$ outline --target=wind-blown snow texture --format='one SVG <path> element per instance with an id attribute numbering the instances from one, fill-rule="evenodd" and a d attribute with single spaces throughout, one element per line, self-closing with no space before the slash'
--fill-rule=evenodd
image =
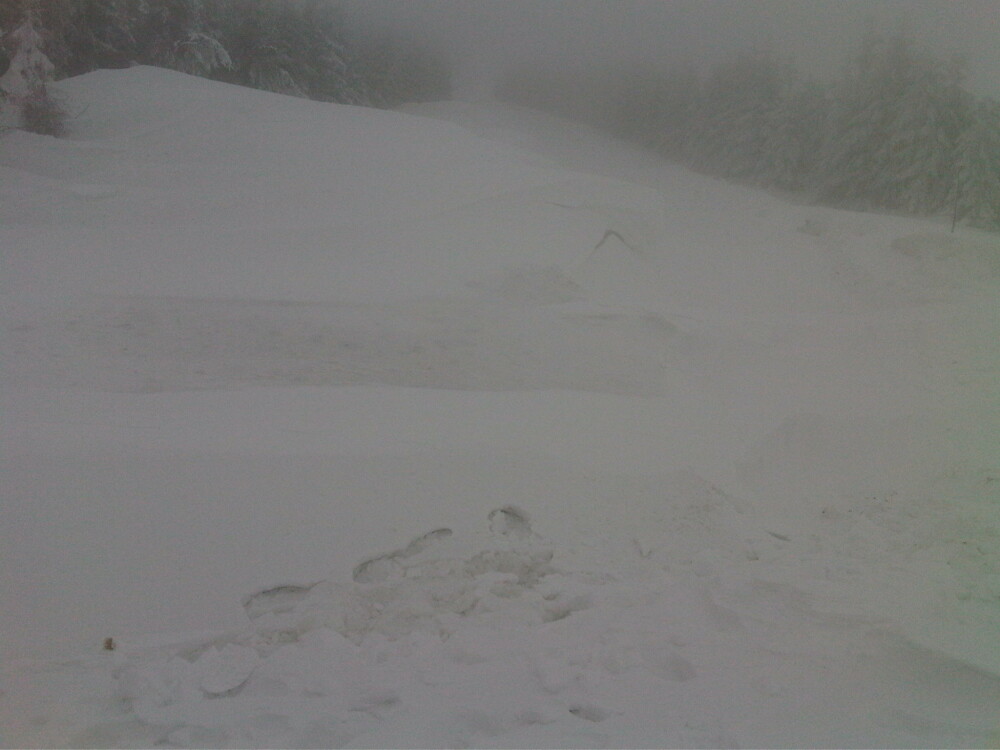
<path id="1" fill-rule="evenodd" d="M 997 446 L 1000 247 L 996 237 L 922 221 L 790 205 L 765 193 L 690 174 L 583 128 L 505 106 L 440 104 L 395 114 L 291 99 L 148 68 L 92 73 L 57 86 L 78 118 L 68 141 L 10 131 L 0 139 L 0 232 L 3 351 L 0 534 L 3 653 L 0 736 L 2 746 L 482 747 L 731 746 L 995 746 L 1000 736 L 1000 465 Z"/>

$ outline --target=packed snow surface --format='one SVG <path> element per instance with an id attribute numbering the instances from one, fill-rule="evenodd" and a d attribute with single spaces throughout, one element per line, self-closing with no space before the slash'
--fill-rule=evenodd
<path id="1" fill-rule="evenodd" d="M 68 140 L 11 131 L 0 137 L 2 388 L 0 543 L 0 744 L 6 746 L 315 747 L 996 747 L 1000 733 L 1000 246 L 997 237 L 926 221 L 794 205 L 768 193 L 695 175 L 582 127 L 504 105 L 443 103 L 387 112 L 308 102 L 142 67 L 92 73 L 57 85 L 75 116 Z"/>

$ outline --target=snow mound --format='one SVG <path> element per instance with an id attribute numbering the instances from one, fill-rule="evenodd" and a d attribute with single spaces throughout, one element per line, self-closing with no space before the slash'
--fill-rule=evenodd
<path id="1" fill-rule="evenodd" d="M 981 731 L 951 723 L 957 711 L 970 726 L 981 726 L 985 708 L 1000 697 L 1000 679 L 888 627 L 878 618 L 839 615 L 816 608 L 811 595 L 794 587 L 726 574 L 708 587 L 682 583 L 655 564 L 618 575 L 580 568 L 578 560 L 535 532 L 524 509 L 507 505 L 487 513 L 489 533 L 464 536 L 442 527 L 414 537 L 405 545 L 358 562 L 349 580 L 270 586 L 244 597 L 245 629 L 158 647 L 122 641 L 106 665 L 113 679 L 118 713 L 75 737 L 74 743 L 173 746 L 383 747 L 388 746 L 650 746 L 733 747 L 777 737 L 817 746 L 833 736 L 852 746 L 874 736 L 890 745 L 916 741 L 928 725 L 961 743 L 978 743 Z M 841 718 L 860 704 L 895 712 L 891 725 L 854 715 L 853 729 L 844 730 Z M 793 727 L 792 707 L 809 716 L 809 728 Z M 753 715 L 771 715 L 778 728 L 755 725 Z M 838 686 L 856 680 L 860 692 L 848 695 Z M 813 670 L 825 674 L 826 688 L 813 686 Z M 941 674 L 951 691 L 975 690 L 975 696 L 942 690 Z M 933 694 L 941 702 L 931 710 L 924 701 Z M 906 674 L 906 690 L 895 682 L 899 673 Z"/>
<path id="2" fill-rule="evenodd" d="M 0 182 L 0 218 L 30 230 L 47 245 L 48 275 L 37 279 L 28 258 L 12 259 L 4 287 L 35 298 L 49 290 L 111 294 L 130 293 L 274 300 L 395 300 L 435 293 L 461 293 L 463 285 L 521 264 L 563 266 L 590 252 L 608 229 L 627 237 L 656 219 L 660 206 L 656 193 L 635 185 L 539 163 L 524 152 L 475 135 L 459 125 L 399 113 L 319 103 L 229 85 L 141 65 L 123 71 L 97 71 L 56 85 L 70 107 L 81 111 L 71 139 L 58 141 L 22 133 L 10 134 L 0 156 L 0 167 L 11 179 Z M 63 196 L 64 209 L 55 213 L 37 208 L 51 189 Z M 3 185 L 31 184 L 35 200 Z M 157 258 L 154 272 L 144 258 Z"/>
<path id="3" fill-rule="evenodd" d="M 445 527 L 415 537 L 405 546 L 359 562 L 349 583 L 282 584 L 253 593 L 242 600 L 250 624 L 247 630 L 160 652 L 120 644 L 114 674 L 130 734 L 181 747 L 215 744 L 377 746 L 403 724 L 395 714 L 418 711 L 410 681 L 422 686 L 421 693 L 438 692 L 451 681 L 448 665 L 463 665 L 474 672 L 495 672 L 505 677 L 496 694 L 478 697 L 443 734 L 409 735 L 409 741 L 451 745 L 459 737 L 498 736 L 536 725 L 601 723 L 615 712 L 586 697 L 582 672 L 549 645 L 545 659 L 532 660 L 511 635 L 561 621 L 594 606 L 611 576 L 562 570 L 555 561 L 553 545 L 533 532 L 526 512 L 510 505 L 489 512 L 490 542 L 458 539 Z M 645 668 L 660 679 L 681 683 L 696 676 L 692 665 L 668 648 L 658 654 L 648 653 Z M 590 669 L 615 672 L 633 667 L 611 651 Z M 514 674 L 526 684 L 521 698 L 504 694 Z M 409 661 L 416 670 L 400 683 L 398 661 Z M 500 702 L 487 712 L 478 706 L 486 699 Z M 537 691 L 549 697 L 540 703 L 531 693 Z"/>

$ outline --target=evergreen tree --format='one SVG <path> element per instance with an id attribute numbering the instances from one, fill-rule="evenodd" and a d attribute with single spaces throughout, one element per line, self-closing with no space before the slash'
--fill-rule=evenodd
<path id="1" fill-rule="evenodd" d="M 135 63 L 140 51 L 135 32 L 140 20 L 147 9 L 145 0 L 138 2 L 126 0 L 39 0 L 39 13 L 48 35 L 47 49 L 61 76 L 73 76 L 99 68 L 123 68 Z"/>
<path id="2" fill-rule="evenodd" d="M 302 59 L 297 75 L 303 89 L 309 97 L 316 100 L 358 105 L 367 105 L 373 103 L 369 84 L 343 39 L 343 23 L 330 5 L 321 5 L 314 2 L 303 4 L 297 11 L 291 29 Z"/>
<path id="3" fill-rule="evenodd" d="M 946 204 L 955 182 L 959 139 L 966 125 L 968 107 L 966 98 L 959 86 L 961 71 L 957 65 L 951 69 L 933 60 L 924 59 L 916 66 L 899 103 L 889 140 L 891 185 L 887 185 L 887 204 L 910 213 L 928 214 L 940 211 Z"/>
<path id="4" fill-rule="evenodd" d="M 29 16 L 43 41 L 44 52 L 54 65 L 54 77 L 76 75 L 98 68 L 126 67 L 138 63 L 162 66 L 243 85 L 326 101 L 365 105 L 393 105 L 419 98 L 440 98 L 448 91 L 446 67 L 441 59 L 406 43 L 386 49 L 384 58 L 393 62 L 381 72 L 367 71 L 364 60 L 344 42 L 345 27 L 333 4 L 319 0 L 0 0 L 0 28 L 10 33 Z M 0 75 L 10 67 L 11 54 L 0 45 Z"/>
<path id="5" fill-rule="evenodd" d="M 290 8 L 282 3 L 242 2 L 242 13 L 232 37 L 231 51 L 235 64 L 235 71 L 239 82 L 252 87 L 284 94 L 305 97 L 306 93 L 297 80 L 295 73 L 297 65 L 295 54 L 296 37 Z"/>
<path id="6" fill-rule="evenodd" d="M 0 45 L 4 48 L 7 61 L 6 69 L 0 77 L 0 125 L 15 124 L 28 131 L 46 135 L 62 135 L 65 129 L 66 113 L 61 104 L 49 94 L 46 84 L 52 78 L 55 68 L 43 51 L 43 39 L 35 27 L 33 15 L 30 11 L 19 25 L 0 39 Z"/>
<path id="7" fill-rule="evenodd" d="M 749 53 L 739 55 L 714 68 L 705 84 L 689 125 L 689 137 L 683 152 L 687 162 L 695 168 L 723 176 L 744 179 L 756 179 L 764 170 L 766 147 L 775 124 L 775 114 L 791 83 L 790 69 L 780 64 L 770 53 Z"/>
<path id="8" fill-rule="evenodd" d="M 195 75 L 209 77 L 220 71 L 232 69 L 233 65 L 229 53 L 206 22 L 206 12 L 203 0 L 160 0 L 155 4 L 147 6 L 138 25 L 139 46 L 141 50 L 140 60 L 145 63 L 169 68 Z"/>
<path id="9" fill-rule="evenodd" d="M 831 104 L 825 88 L 811 83 L 782 97 L 769 114 L 769 119 L 761 146 L 762 154 L 756 182 L 790 190 L 808 190 L 816 179 L 819 155 L 828 137 Z"/>
<path id="10" fill-rule="evenodd" d="M 839 90 L 838 109 L 823 161 L 821 196 L 837 204 L 865 208 L 885 208 L 930 214 L 945 207 L 955 179 L 956 151 L 965 120 L 967 98 L 960 89 L 961 65 L 946 65 L 916 50 L 912 41 L 902 35 L 887 38 L 869 34 L 864 41 L 853 72 L 846 77 Z"/>
<path id="11" fill-rule="evenodd" d="M 338 20 L 329 6 L 314 3 L 268 0 L 233 0 L 230 5 L 223 40 L 232 57 L 233 72 L 222 79 L 280 93 L 342 103 L 367 104 L 371 101 L 363 75 L 356 68 L 339 36 Z"/>
<path id="12" fill-rule="evenodd" d="M 877 205 L 878 186 L 873 184 L 888 167 L 888 142 L 893 105 L 902 95 L 904 84 L 898 81 L 900 65 L 890 66 L 883 39 L 869 33 L 862 42 L 862 50 L 853 67 L 838 86 L 833 126 L 821 165 L 822 178 L 821 197 L 834 203 L 860 208 L 869 208 Z"/>
<path id="13" fill-rule="evenodd" d="M 992 100 L 982 100 L 972 110 L 969 125 L 961 135 L 958 150 L 956 192 L 953 198 L 955 202 L 955 220 L 966 220 L 971 225 L 994 230 L 1000 230 L 1000 103 Z"/>
<path id="14" fill-rule="evenodd" d="M 9 101 L 16 103 L 25 101 L 44 92 L 46 82 L 52 79 L 55 68 L 43 51 L 43 41 L 30 16 L 0 39 L 0 45 L 5 51 L 8 62 L 7 69 L 0 78 L 0 87 Z"/>
<path id="15" fill-rule="evenodd" d="M 4 36 L 5 32 L 12 30 L 23 22 L 27 16 L 28 0 L 8 0 L 0 5 L 0 39 Z M 3 62 L 4 59 L 9 63 L 9 58 L 4 58 L 0 60 L 0 76 L 5 72 L 6 66 Z"/>

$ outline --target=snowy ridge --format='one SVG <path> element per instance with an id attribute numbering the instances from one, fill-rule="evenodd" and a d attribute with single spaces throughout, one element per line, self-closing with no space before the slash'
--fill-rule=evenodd
<path id="1" fill-rule="evenodd" d="M 71 140 L 10 133 L 0 137 L 0 321 L 4 354 L 0 380 L 0 594 L 0 746 L 479 747 L 995 746 L 1000 729 L 1000 462 L 994 437 L 1000 413 L 997 237 L 929 222 L 787 204 L 763 192 L 694 175 L 585 128 L 503 105 L 428 104 L 393 113 L 307 102 L 148 68 L 93 73 L 58 85 L 80 117 Z"/>

